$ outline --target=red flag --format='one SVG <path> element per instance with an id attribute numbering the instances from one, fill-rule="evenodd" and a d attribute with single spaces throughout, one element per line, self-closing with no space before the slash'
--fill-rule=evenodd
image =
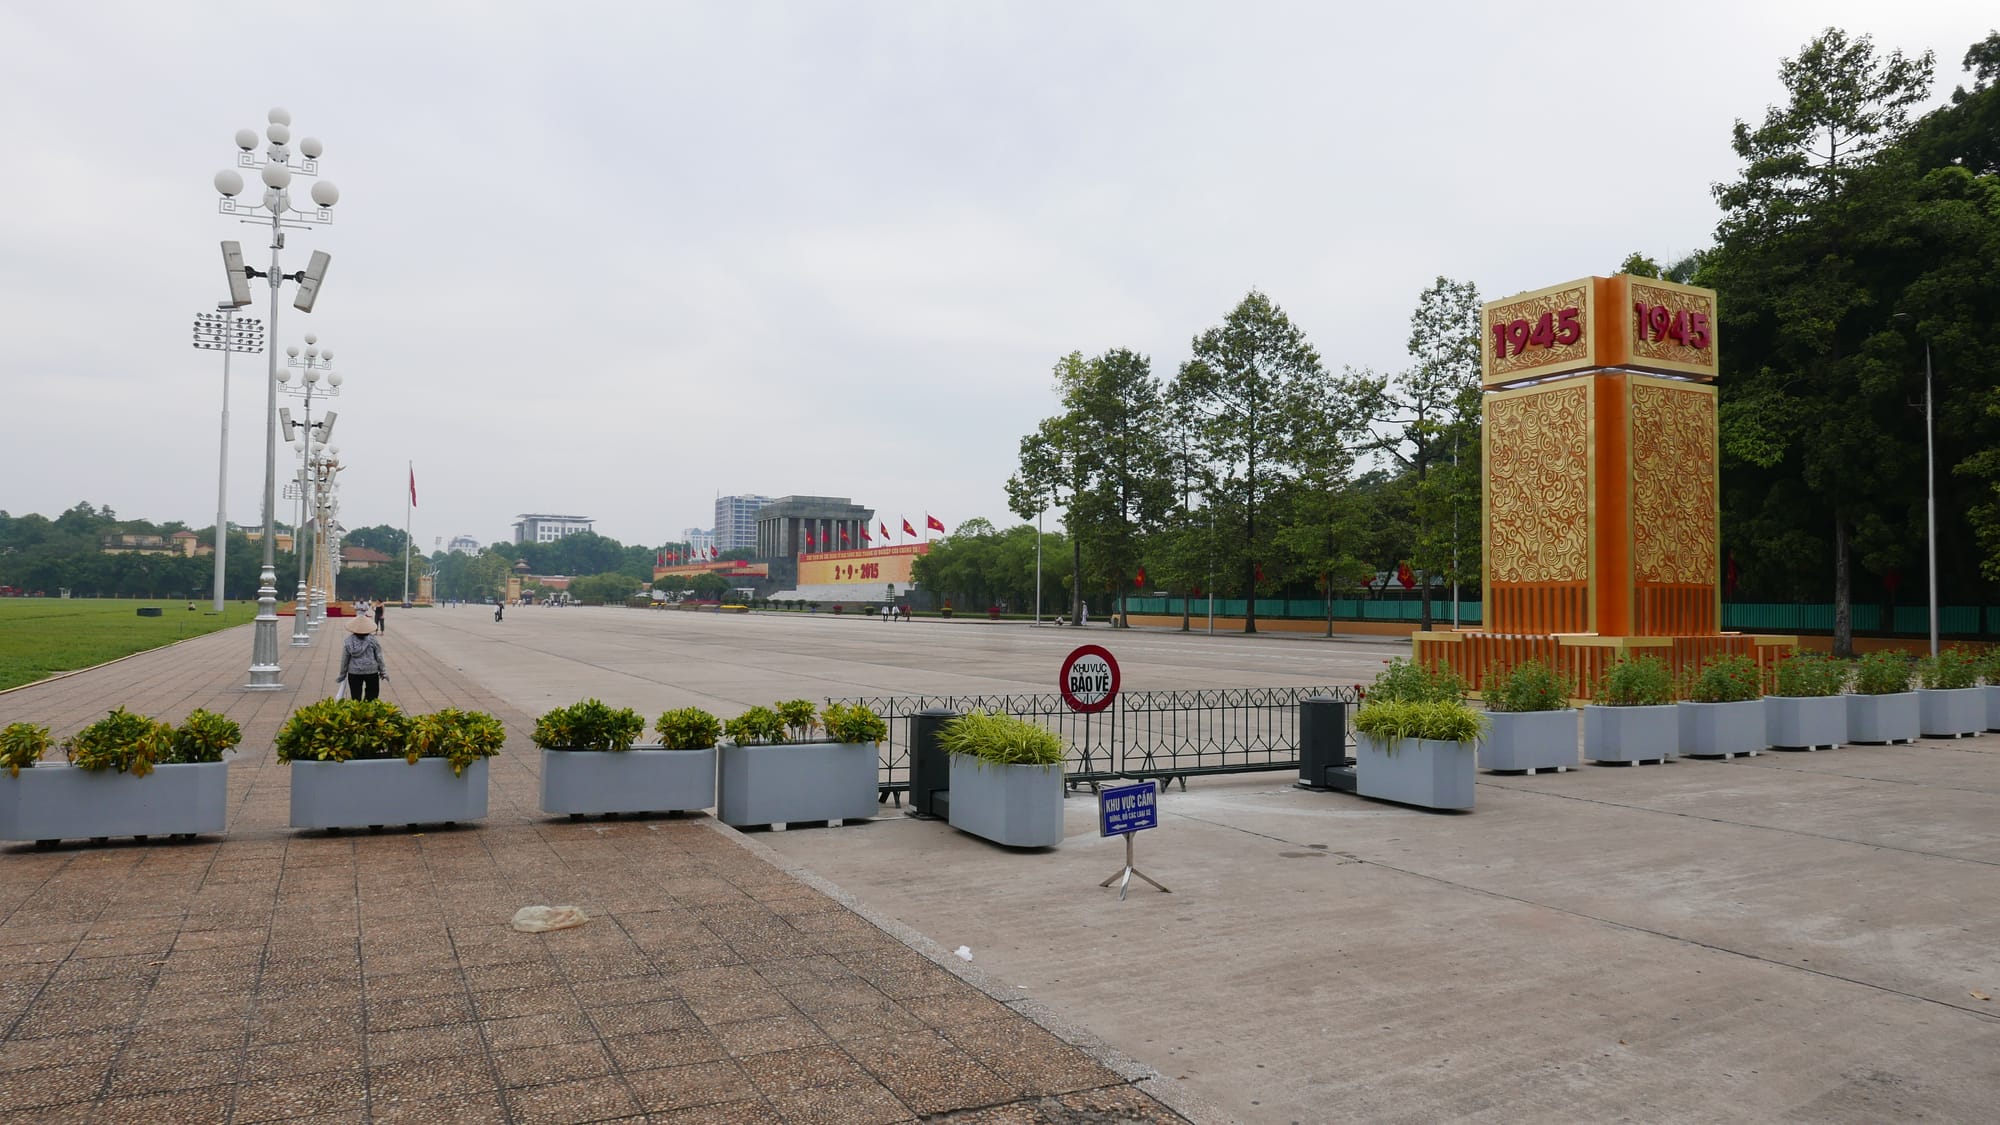
<path id="1" fill-rule="evenodd" d="M 840 529 L 840 539 L 843 546 L 847 546 L 850 542 L 848 531 L 843 525 Z"/>
<path id="2" fill-rule="evenodd" d="M 1407 562 L 1401 562 L 1398 567 L 1397 574 L 1397 580 L 1406 590 L 1413 589 L 1416 583 L 1412 569 Z"/>
<path id="3" fill-rule="evenodd" d="M 1135 577 L 1135 585 L 1142 588 L 1145 585 L 1146 577 L 1143 566 L 1139 568 Z"/>
<path id="4" fill-rule="evenodd" d="M 708 555 L 711 560 L 716 560 L 719 556 L 719 550 L 716 546 L 712 545 L 708 549 Z"/>
<path id="5" fill-rule="evenodd" d="M 902 529 L 904 534 L 910 536 L 914 537 L 916 534 L 915 530 L 905 517 L 902 522 Z"/>
<path id="6" fill-rule="evenodd" d="M 1266 579 L 1260 562 L 1255 565 L 1255 581 L 1261 583 Z"/>
<path id="7" fill-rule="evenodd" d="M 872 542 L 871 536 L 864 526 L 860 528 L 861 539 L 864 545 Z"/>
<path id="8" fill-rule="evenodd" d="M 890 538 L 890 532 L 886 525 L 886 522 L 881 522 L 879 525 L 882 538 L 886 541 Z"/>
<path id="9" fill-rule="evenodd" d="M 813 531 L 807 530 L 805 537 L 806 546 L 809 551 L 815 546 L 815 536 Z"/>
<path id="10" fill-rule="evenodd" d="M 937 518 L 927 513 L 926 518 L 927 530 L 934 530 L 940 533 L 946 533 L 945 525 Z"/>
<path id="11" fill-rule="evenodd" d="M 410 505 L 413 507 L 417 506 L 417 493 L 414 477 L 413 463 L 411 464 L 409 470 Z"/>
<path id="12" fill-rule="evenodd" d="M 656 567 L 664 568 L 666 554 L 664 550 L 660 550 L 656 552 Z"/>

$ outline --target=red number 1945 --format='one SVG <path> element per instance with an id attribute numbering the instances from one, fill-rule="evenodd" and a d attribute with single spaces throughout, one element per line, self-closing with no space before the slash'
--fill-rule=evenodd
<path id="1" fill-rule="evenodd" d="M 1634 302 L 1636 338 L 1657 343 L 1669 339 L 1684 346 L 1699 349 L 1708 347 L 1711 337 L 1708 314 L 1681 310 L 1670 310 L 1663 305 Z"/>
<path id="2" fill-rule="evenodd" d="M 1526 318 L 1494 324 L 1491 329 L 1495 342 L 1495 358 L 1500 359 L 1521 354 L 1531 347 L 1569 346 L 1578 342 L 1583 334 L 1579 309 L 1571 307 L 1553 313 L 1545 312 L 1532 325 Z"/>

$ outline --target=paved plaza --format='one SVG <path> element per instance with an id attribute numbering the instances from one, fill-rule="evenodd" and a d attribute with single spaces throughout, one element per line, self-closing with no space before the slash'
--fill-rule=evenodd
<path id="1" fill-rule="evenodd" d="M 1475 813 L 1433 814 L 1292 787 L 1282 774 L 1196 779 L 1164 797 L 1161 828 L 1138 838 L 1138 864 L 1174 892 L 1100 890 L 1123 848 L 1098 836 L 1088 793 L 1071 796 L 1060 848 L 1015 854 L 891 808 L 864 825 L 740 835 L 703 817 L 567 822 L 537 813 L 533 714 L 590 695 L 651 714 L 695 704 L 724 715 L 787 697 L 1047 690 L 1079 631 L 983 623 L 523 608 L 501 623 L 469 607 L 389 613 L 390 697 L 415 710 L 471 704 L 502 716 L 511 742 L 493 768 L 492 816 L 478 829 L 333 835 L 285 829 L 286 775 L 268 745 L 286 710 L 331 688 L 332 643 L 287 652 L 284 693 L 239 692 L 250 641 L 244 628 L 0 696 L 0 723 L 28 717 L 68 732 L 119 702 L 176 720 L 197 704 L 228 710 L 247 731 L 231 775 L 231 833 L 189 845 L 10 847 L 0 857 L 0 1112 L 24 1120 L 420 1120 L 1007 1121 L 1775 1121 L 1992 1120 L 1999 1095 L 2000 894 L 2000 737 L 1530 776 L 1481 775 Z M 1365 682 L 1399 644 L 1091 629 L 1122 661 L 1126 689 Z M 506 929 L 514 908 L 577 903 L 594 921 L 539 937 Z"/>

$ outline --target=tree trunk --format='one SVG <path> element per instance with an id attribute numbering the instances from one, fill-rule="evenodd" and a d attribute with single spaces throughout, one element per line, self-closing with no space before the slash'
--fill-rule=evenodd
<path id="1" fill-rule="evenodd" d="M 1334 610 L 1332 605 L 1331 586 L 1331 575 L 1329 571 L 1323 575 L 1323 606 L 1325 614 L 1326 637 L 1332 638 L 1334 630 Z"/>
<path id="2" fill-rule="evenodd" d="M 1850 573 L 1846 518 L 1843 514 L 1836 513 L 1834 523 L 1834 616 L 1833 655 L 1844 659 L 1853 657 L 1853 635 L 1851 606 Z"/>
<path id="3" fill-rule="evenodd" d="M 1072 603 L 1070 619 L 1072 627 L 1082 627 L 1082 615 L 1083 595 L 1081 587 L 1081 546 L 1079 537 L 1072 534 L 1073 565 L 1072 588 Z"/>
<path id="4" fill-rule="evenodd" d="M 1127 602 L 1125 582 L 1121 575 L 1114 583 L 1113 595 L 1116 599 L 1117 613 L 1115 628 L 1129 628 L 1129 610 Z"/>

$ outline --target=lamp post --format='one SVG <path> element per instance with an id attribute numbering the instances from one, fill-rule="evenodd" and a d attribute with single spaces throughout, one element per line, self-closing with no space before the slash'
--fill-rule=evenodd
<path id="1" fill-rule="evenodd" d="M 313 524 L 315 537 L 313 552 L 313 578 L 310 603 L 315 626 L 324 619 L 325 608 L 333 592 L 333 577 L 336 572 L 338 544 L 331 530 L 332 518 L 338 507 L 335 495 L 339 471 L 344 467 L 339 460 L 338 446 L 315 446 L 322 451 L 311 466 L 312 489 L 315 500 Z"/>
<path id="2" fill-rule="evenodd" d="M 294 425 L 287 410 L 280 409 L 281 424 L 288 440 L 298 430 L 297 446 L 301 456 L 298 488 L 299 518 L 295 528 L 294 553 L 299 563 L 293 646 L 310 644 L 309 631 L 318 626 L 312 606 L 312 588 L 306 564 L 309 550 L 317 556 L 318 543 L 309 544 L 305 531 L 308 521 L 315 518 L 314 479 L 309 470 L 314 454 L 326 446 L 337 414 L 330 412 L 319 422 L 312 421 L 312 403 L 316 394 L 323 398 L 337 396 L 344 377 L 331 369 L 331 351 L 318 349 L 316 335 L 306 334 L 303 354 L 297 345 L 286 348 L 288 369 L 298 369 L 298 383 L 293 386 L 291 370 L 278 372 L 278 379 L 289 396 L 304 398 L 305 422 Z M 327 384 L 323 391 L 318 385 L 323 376 Z"/>
<path id="3" fill-rule="evenodd" d="M 316 138 L 301 139 L 296 160 L 291 149 L 290 114 L 281 107 L 267 113 L 266 148 L 258 155 L 259 135 L 252 129 L 237 131 L 237 167 L 256 169 L 266 189 L 255 205 L 237 201 L 244 187 L 242 175 L 232 168 L 217 173 L 212 182 L 220 195 L 218 212 L 261 225 L 267 215 L 271 233 L 271 268 L 261 273 L 243 264 L 239 245 L 224 241 L 223 254 L 234 307 L 250 304 L 248 280 L 260 276 L 268 279 L 271 295 L 267 330 L 276 334 L 281 280 L 280 253 L 284 245 L 284 228 L 307 229 L 306 223 L 328 223 L 340 193 L 330 181 L 315 182 L 311 190 L 313 211 L 294 209 L 288 191 L 294 173 L 316 177 L 322 146 Z M 259 611 L 254 625 L 252 661 L 246 686 L 249 690 L 276 690 L 282 687 L 277 636 L 275 549 L 277 370 L 276 350 L 268 350 L 265 480 L 263 494 L 263 556 L 258 593 Z M 310 313 L 330 259 L 322 252 L 315 252 L 308 267 L 291 278 L 300 285 L 294 307 Z"/>
<path id="4" fill-rule="evenodd" d="M 223 351 L 223 393 L 221 414 L 218 501 L 215 533 L 213 610 L 219 614 L 225 610 L 225 571 L 227 524 L 227 484 L 230 376 L 230 356 L 235 353 L 255 353 L 263 350 L 263 324 L 256 318 L 237 319 L 235 304 L 223 302 L 218 304 L 218 312 L 197 314 L 194 325 L 194 348 Z"/>
<path id="5" fill-rule="evenodd" d="M 1940 621 L 1937 560 L 1936 510 L 1934 460 L 1933 374 L 1930 339 L 1924 338 L 1925 365 L 1924 410 L 1926 449 L 1927 545 L 1929 634 L 1930 655 L 1935 658 L 1940 652 Z M 1915 318 L 1910 313 L 1898 313 L 1892 318 L 1898 322 L 1915 323 Z"/>

